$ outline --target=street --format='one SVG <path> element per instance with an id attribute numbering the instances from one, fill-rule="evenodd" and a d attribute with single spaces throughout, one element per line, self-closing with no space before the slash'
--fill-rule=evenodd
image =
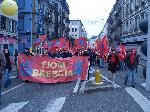
<path id="1" fill-rule="evenodd" d="M 18 78 L 12 77 L 12 82 L 11 86 L 6 89 L 2 88 L 2 104 L 0 107 L 0 112 L 149 112 L 145 110 L 150 108 L 150 103 L 145 103 L 143 108 L 142 104 L 142 101 L 137 102 L 139 101 L 136 100 L 130 95 L 133 91 L 131 87 L 130 86 L 126 87 L 124 84 L 124 79 L 126 71 L 126 70 L 122 71 L 118 71 L 116 76 L 115 83 L 121 87 L 116 89 L 110 90 L 108 89 L 104 91 L 88 93 L 84 94 L 80 93 L 81 86 L 83 82 L 78 80 L 72 82 L 53 84 L 44 84 L 29 82 L 31 83 L 26 83 Z M 146 92 L 144 88 L 140 85 L 144 82 L 144 79 L 142 75 L 142 66 L 139 66 L 139 69 L 137 74 L 136 75 L 136 85 L 135 90 L 139 91 L 143 96 L 149 102 L 150 98 L 150 94 Z M 107 65 L 105 65 L 104 69 L 100 69 L 102 75 L 107 76 Z M 91 67 L 96 70 L 99 69 L 97 66 Z M 16 74 L 14 71 L 12 74 L 14 77 Z M 93 77 L 92 73 L 89 77 Z"/>

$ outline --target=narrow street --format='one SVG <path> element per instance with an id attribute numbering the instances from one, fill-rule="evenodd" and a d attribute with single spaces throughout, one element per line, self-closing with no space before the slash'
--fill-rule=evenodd
<path id="1" fill-rule="evenodd" d="M 150 30 L 150 0 L 0 0 L 0 112 L 150 112 Z"/>

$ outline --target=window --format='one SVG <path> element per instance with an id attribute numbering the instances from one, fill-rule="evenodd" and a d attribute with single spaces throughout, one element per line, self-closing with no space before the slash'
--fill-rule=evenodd
<path id="1" fill-rule="evenodd" d="M 148 12 L 145 13 L 145 18 L 149 17 L 148 16 Z"/>
<path id="2" fill-rule="evenodd" d="M 144 18 L 144 13 L 142 13 L 141 16 L 141 20 L 145 19 Z"/>
<path id="3" fill-rule="evenodd" d="M 8 18 L 7 18 L 6 22 L 7 20 L 6 25 L 7 26 L 6 29 L 7 32 L 11 32 L 12 30 L 12 20 Z"/>
<path id="4" fill-rule="evenodd" d="M 72 28 L 72 32 L 74 32 L 74 28 Z"/>
<path id="5" fill-rule="evenodd" d="M 25 0 L 19 0 L 18 4 L 19 6 L 19 8 L 23 9 L 25 6 Z"/>
<path id="6" fill-rule="evenodd" d="M 1 16 L 1 28 L 2 30 L 6 30 L 6 20 L 7 18 L 3 16 Z"/>
<path id="7" fill-rule="evenodd" d="M 72 22 L 72 25 L 74 25 L 74 22 Z"/>
<path id="8" fill-rule="evenodd" d="M 23 30 L 24 28 L 24 18 L 20 18 L 18 24 L 19 30 Z"/>
<path id="9" fill-rule="evenodd" d="M 15 34 L 16 30 L 16 23 L 13 19 L 12 22 L 12 32 L 14 32 Z"/>
<path id="10" fill-rule="evenodd" d="M 77 32 L 77 28 L 75 28 L 75 32 Z"/>

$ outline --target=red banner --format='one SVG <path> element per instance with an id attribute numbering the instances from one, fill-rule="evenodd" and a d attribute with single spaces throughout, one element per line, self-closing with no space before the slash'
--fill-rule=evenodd
<path id="1" fill-rule="evenodd" d="M 18 69 L 19 77 L 24 80 L 29 80 L 34 82 L 51 83 L 66 82 L 78 79 L 79 78 L 81 78 L 81 80 L 85 80 L 86 78 L 88 67 L 88 62 L 89 64 L 88 57 L 82 57 L 84 56 L 79 57 L 63 58 L 50 58 L 47 56 L 42 56 L 44 57 L 38 56 L 28 56 L 21 54 L 19 54 L 18 61 Z"/>

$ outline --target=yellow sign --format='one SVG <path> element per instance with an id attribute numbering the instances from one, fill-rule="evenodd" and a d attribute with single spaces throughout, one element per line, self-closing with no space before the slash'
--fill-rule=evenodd
<path id="1" fill-rule="evenodd" d="M 5 0 L 1 3 L 0 8 L 1 10 L 5 15 L 12 16 L 17 12 L 18 8 L 18 7 L 15 1 L 11 0 Z"/>

